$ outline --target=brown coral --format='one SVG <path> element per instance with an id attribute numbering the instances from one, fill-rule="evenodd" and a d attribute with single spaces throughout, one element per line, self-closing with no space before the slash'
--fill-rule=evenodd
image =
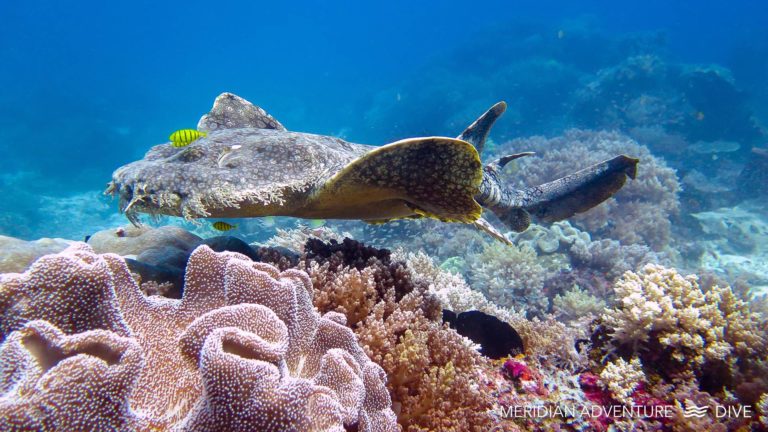
<path id="1" fill-rule="evenodd" d="M 345 240 L 342 244 L 311 242 L 307 245 L 308 257 L 305 264 L 309 269 L 316 290 L 315 303 L 319 309 L 337 311 L 345 314 L 369 357 L 384 368 L 389 378 L 387 385 L 398 414 L 398 421 L 407 431 L 486 431 L 493 420 L 488 412 L 491 406 L 491 397 L 485 386 L 483 371 L 490 365 L 468 341 L 438 321 L 439 305 L 425 280 L 418 279 L 403 262 L 391 261 L 389 251 L 371 248 L 350 240 Z"/>
<path id="2" fill-rule="evenodd" d="M 29 381 L 31 403 L 48 396 L 39 387 L 44 382 L 69 382 L 59 390 L 65 395 L 55 412 L 29 413 L 36 422 L 65 422 L 80 409 L 68 396 L 89 390 L 95 384 L 86 379 L 93 362 L 115 361 L 115 353 L 100 359 L 99 354 L 125 352 L 125 343 L 145 365 L 136 369 L 110 401 L 82 414 L 92 421 L 86 428 L 134 429 L 137 425 L 185 430 L 229 430 L 315 430 L 344 431 L 344 426 L 357 425 L 359 430 L 384 431 L 397 428 L 386 392 L 382 392 L 384 375 L 380 368 L 368 359 L 339 314 L 318 315 L 311 303 L 312 285 L 306 273 L 296 270 L 281 272 L 270 265 L 251 262 L 247 257 L 234 253 L 215 253 L 203 245 L 192 253 L 187 268 L 184 297 L 180 300 L 145 297 L 132 279 L 123 260 L 116 255 L 97 255 L 82 243 L 58 255 L 42 258 L 26 274 L 3 277 L 0 288 L 3 310 L 3 335 L 8 338 L 2 349 L 2 390 L 15 391 L 17 382 Z M 60 352 L 77 351 L 78 341 L 70 349 L 66 338 L 102 338 L 101 345 L 90 344 L 84 357 L 75 355 L 86 376 L 72 383 L 66 369 L 42 367 L 43 361 L 17 363 L 21 357 L 35 358 L 35 346 L 12 344 L 30 332 L 41 327 L 54 336 L 44 338 Z M 28 403 L 16 396 L 5 399 L 10 414 L 14 404 Z M 3 425 L 11 427 L 14 417 L 2 416 Z M 32 319 L 43 319 L 11 333 Z M 102 416 L 112 423 L 95 423 Z M 68 336 L 57 334 L 59 325 Z"/>

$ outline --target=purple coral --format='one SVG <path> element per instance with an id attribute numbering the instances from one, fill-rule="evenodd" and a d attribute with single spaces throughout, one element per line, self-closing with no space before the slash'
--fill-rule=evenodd
<path id="1" fill-rule="evenodd" d="M 82 243 L 56 255 L 42 258 L 27 273 L 0 278 L 0 300 L 5 312 L 2 324 L 6 341 L 0 348 L 0 388 L 6 396 L 0 406 L 1 428 L 41 428 L 133 430 L 147 428 L 187 430 L 342 430 L 349 426 L 361 431 L 389 431 L 397 428 L 382 369 L 370 361 L 338 314 L 319 315 L 312 305 L 311 281 L 304 271 L 282 271 L 235 253 L 216 253 L 203 245 L 194 251 L 187 267 L 184 297 L 180 300 L 145 297 L 131 278 L 124 261 L 115 254 L 98 255 Z M 115 384 L 109 376 L 122 370 L 123 378 Z M 54 410 L 38 409 L 53 403 Z M 50 307 L 54 299 L 63 307 Z"/>

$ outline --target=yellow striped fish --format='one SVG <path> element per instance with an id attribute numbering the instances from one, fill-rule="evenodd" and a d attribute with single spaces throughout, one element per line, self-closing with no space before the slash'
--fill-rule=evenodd
<path id="1" fill-rule="evenodd" d="M 237 228 L 237 225 L 233 225 L 223 221 L 217 221 L 212 224 L 213 228 L 219 231 L 228 231 Z"/>
<path id="2" fill-rule="evenodd" d="M 188 145 L 201 137 L 207 136 L 207 132 L 194 130 L 195 129 L 182 129 L 174 132 L 170 135 L 169 139 L 173 147 L 183 147 Z"/>

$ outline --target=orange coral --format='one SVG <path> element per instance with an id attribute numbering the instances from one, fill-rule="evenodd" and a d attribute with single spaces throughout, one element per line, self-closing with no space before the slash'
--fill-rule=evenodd
<path id="1" fill-rule="evenodd" d="M 439 304 L 429 291 L 427 284 L 414 278 L 403 263 L 389 261 L 388 255 L 377 252 L 378 257 L 366 257 L 372 251 L 353 250 L 363 247 L 356 243 L 345 242 L 346 250 L 322 259 L 322 265 L 309 259 L 307 263 L 315 288 L 314 302 L 320 310 L 337 310 L 347 316 L 369 357 L 384 368 L 389 378 L 387 385 L 398 415 L 398 423 L 408 431 L 487 431 L 494 420 L 489 413 L 493 401 L 483 373 L 491 364 L 482 357 L 469 341 L 438 321 Z M 344 267 L 347 262 L 354 264 L 358 267 Z"/>

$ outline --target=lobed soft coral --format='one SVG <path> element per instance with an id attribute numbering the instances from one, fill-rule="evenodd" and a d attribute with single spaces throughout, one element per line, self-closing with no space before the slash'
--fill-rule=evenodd
<path id="1" fill-rule="evenodd" d="M 140 347 L 134 339 L 105 330 L 90 330 L 69 336 L 46 321 L 36 320 L 27 323 L 20 329 L 10 334 L 0 348 L 0 389 L 3 399 L 0 403 L 0 425 L 4 431 L 58 430 L 118 430 L 122 431 L 149 430 L 152 423 L 131 409 L 128 399 L 145 364 Z"/>
<path id="2" fill-rule="evenodd" d="M 0 278 L 0 329 L 5 342 L 0 349 L 0 423 L 5 430 L 43 424 L 44 428 L 134 430 L 262 430 L 343 431 L 350 426 L 362 431 L 389 431 L 397 429 L 382 369 L 369 360 L 340 314 L 319 315 L 312 305 L 312 286 L 307 274 L 297 270 L 282 271 L 235 253 L 216 253 L 202 245 L 191 254 L 187 267 L 184 297 L 180 300 L 144 296 L 119 255 L 97 255 L 85 244 L 78 244 L 59 254 L 42 258 L 26 273 Z"/>
<path id="3" fill-rule="evenodd" d="M 556 296 L 553 300 L 553 306 L 554 314 L 560 319 L 567 322 L 574 321 L 586 317 L 596 317 L 603 312 L 606 306 L 606 302 L 590 294 L 576 285 L 569 290 Z"/>
<path id="4" fill-rule="evenodd" d="M 33 241 L 27 241 L 12 237 L 0 235 L 0 273 L 23 272 L 31 264 L 39 258 L 47 254 L 56 253 L 65 249 L 71 245 L 74 241 L 57 238 L 43 238 Z"/>

